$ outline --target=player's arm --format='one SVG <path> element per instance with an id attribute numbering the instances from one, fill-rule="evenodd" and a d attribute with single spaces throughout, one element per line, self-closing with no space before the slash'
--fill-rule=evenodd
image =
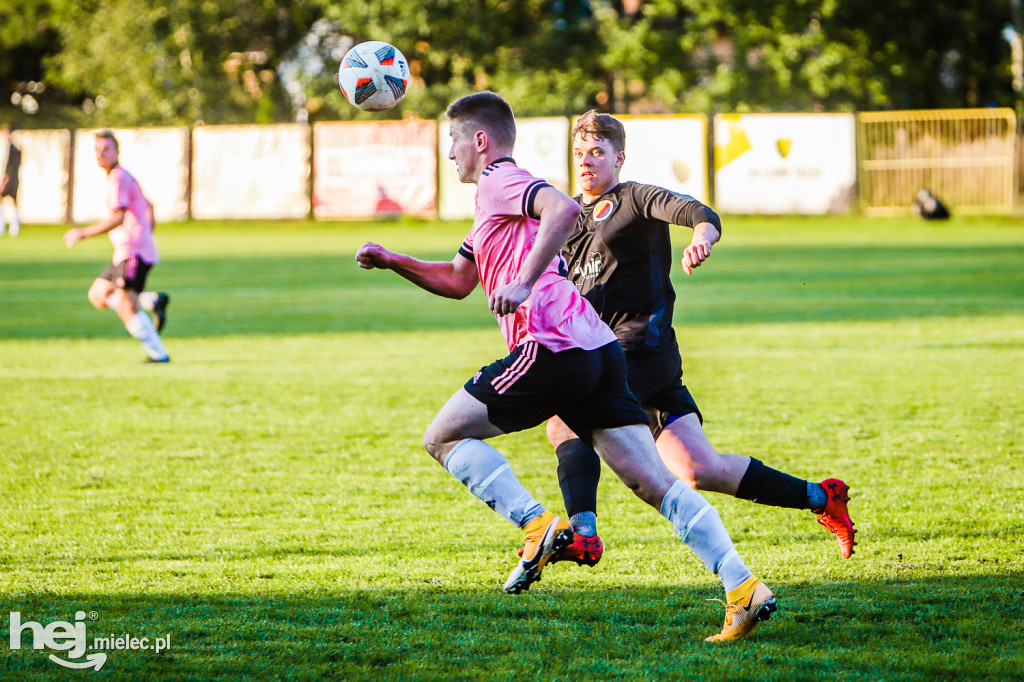
<path id="1" fill-rule="evenodd" d="M 491 309 L 497 316 L 515 312 L 530 294 L 534 285 L 572 234 L 581 208 L 575 201 L 560 191 L 548 185 L 538 190 L 533 201 L 533 215 L 540 218 L 537 237 L 515 280 L 492 291 L 488 301 Z"/>
<path id="2" fill-rule="evenodd" d="M 639 201 L 647 216 L 673 224 L 692 228 L 693 232 L 690 243 L 683 252 L 682 266 L 687 275 L 692 274 L 692 269 L 698 267 L 711 255 L 711 248 L 721 237 L 722 230 L 720 217 L 715 211 L 698 200 L 690 196 L 673 192 L 664 188 L 648 185 L 642 185 L 637 187 Z"/>
<path id="3" fill-rule="evenodd" d="M 79 241 L 86 238 L 95 236 L 109 232 L 122 224 L 124 220 L 124 209 L 117 209 L 112 211 L 109 216 L 82 228 L 72 228 L 65 233 L 63 238 L 68 248 L 72 247 Z"/>
<path id="4" fill-rule="evenodd" d="M 448 298 L 463 299 L 473 291 L 479 282 L 479 277 L 475 262 L 458 253 L 452 261 L 446 262 L 423 261 L 408 255 L 392 252 L 377 244 L 368 241 L 357 252 L 355 258 L 360 267 L 366 269 L 389 269 L 422 288 L 434 294 Z"/>

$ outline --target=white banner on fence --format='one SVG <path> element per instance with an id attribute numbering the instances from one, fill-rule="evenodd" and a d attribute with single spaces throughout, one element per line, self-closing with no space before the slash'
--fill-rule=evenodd
<path id="1" fill-rule="evenodd" d="M 67 217 L 68 199 L 67 195 L 69 174 L 68 161 L 71 137 L 68 130 L 22 130 L 13 133 L 12 139 L 22 152 L 22 161 L 19 174 L 19 189 L 17 199 L 21 220 L 25 223 L 64 223 Z"/>
<path id="2" fill-rule="evenodd" d="M 277 125 L 201 126 L 193 130 L 193 159 L 192 214 L 196 219 L 305 218 L 310 212 L 310 127 L 302 124 L 275 124 Z"/>
<path id="3" fill-rule="evenodd" d="M 437 127 L 434 121 L 410 120 L 406 121 L 317 123 L 313 128 L 314 161 L 313 192 L 314 214 L 318 217 L 356 218 L 387 217 L 403 214 L 432 217 L 436 213 L 437 183 L 435 155 Z"/>
<path id="4" fill-rule="evenodd" d="M 113 130 L 119 146 L 119 162 L 140 184 L 143 192 L 153 205 L 157 222 L 183 219 L 187 214 L 188 168 L 188 128 L 142 128 Z M 94 130 L 77 130 L 75 134 L 73 203 L 72 218 L 75 223 L 87 223 L 109 215 L 109 209 L 106 204 L 106 174 L 96 163 Z"/>
<path id="5" fill-rule="evenodd" d="M 707 176 L 707 165 L 706 118 L 701 115 L 681 115 L 677 116 L 634 117 L 626 116 L 618 117 L 625 129 L 626 147 L 626 159 L 620 173 L 620 180 L 638 182 L 660 186 L 682 194 L 686 194 L 706 203 L 708 195 Z M 580 193 L 574 177 L 573 192 Z"/>
<path id="6" fill-rule="evenodd" d="M 562 117 L 517 119 L 517 137 L 513 155 L 518 165 L 537 177 L 545 179 L 553 186 L 567 192 L 569 187 L 568 170 L 568 120 Z M 439 217 L 446 220 L 471 219 L 474 214 L 474 201 L 476 185 L 459 181 L 455 164 L 447 158 L 451 145 L 448 122 L 441 121 L 438 130 L 438 170 L 440 190 Z"/>
<path id="7" fill-rule="evenodd" d="M 715 178 L 716 210 L 729 213 L 779 214 L 821 214 L 842 212 L 851 207 L 855 199 L 856 166 L 855 145 L 855 117 L 851 114 L 720 114 L 715 117 Z"/>
<path id="8" fill-rule="evenodd" d="M 556 188 L 566 193 L 570 192 L 569 173 L 569 120 L 564 117 L 545 117 L 517 119 L 517 139 L 514 152 L 514 157 L 518 165 L 526 169 L 535 176 L 542 178 Z"/>

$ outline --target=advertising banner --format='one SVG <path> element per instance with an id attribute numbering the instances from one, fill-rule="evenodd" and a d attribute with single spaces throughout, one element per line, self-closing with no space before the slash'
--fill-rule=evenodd
<path id="1" fill-rule="evenodd" d="M 556 188 L 566 193 L 570 192 L 569 171 L 569 119 L 564 117 L 544 117 L 517 119 L 517 139 L 514 153 L 514 157 L 518 165 L 528 170 L 535 176 L 542 178 Z"/>
<path id="2" fill-rule="evenodd" d="M 543 178 L 556 188 L 567 192 L 569 188 L 568 136 L 569 122 L 565 117 L 517 118 L 517 136 L 513 155 L 518 165 L 538 177 Z M 449 220 L 462 219 L 473 219 L 476 184 L 460 183 L 454 162 L 447 159 L 451 144 L 447 121 L 441 121 L 438 128 L 438 169 L 440 192 L 439 217 Z"/>
<path id="3" fill-rule="evenodd" d="M 626 156 L 620 175 L 620 181 L 633 181 L 660 186 L 678 193 L 685 194 L 708 203 L 706 118 L 701 115 L 681 115 L 677 116 L 617 116 L 625 128 Z M 574 177 L 573 192 L 578 193 Z"/>
<path id="4" fill-rule="evenodd" d="M 138 181 L 145 195 L 153 205 L 157 222 L 184 219 L 187 215 L 188 161 L 188 129 L 183 127 L 161 128 L 113 129 L 119 148 L 119 164 Z M 72 218 L 75 223 L 87 223 L 109 215 L 109 209 L 106 204 L 106 173 L 96 163 L 94 130 L 76 130 L 75 139 L 72 199 L 73 203 Z"/>
<path id="5" fill-rule="evenodd" d="M 715 116 L 715 209 L 725 213 L 779 214 L 823 214 L 844 212 L 854 204 L 856 185 L 855 118 L 853 114 L 731 114 Z"/>
<path id="6" fill-rule="evenodd" d="M 301 124 L 274 124 L 276 125 L 203 126 L 193 129 L 193 144 L 192 214 L 196 219 L 287 218 L 304 218 L 310 213 L 310 170 L 311 128 Z"/>
<path id="7" fill-rule="evenodd" d="M 19 175 L 19 188 L 17 198 L 20 216 L 23 223 L 63 223 L 67 220 L 68 200 L 69 160 L 71 136 L 68 130 L 22 130 L 12 133 L 12 141 L 22 152 L 22 160 Z"/>
<path id="8" fill-rule="evenodd" d="M 437 143 L 437 126 L 434 121 L 408 120 L 402 121 L 320 123 L 313 126 L 313 210 L 316 217 L 351 218 L 393 217 L 402 214 L 433 217 L 437 209 L 437 180 L 435 154 Z"/>

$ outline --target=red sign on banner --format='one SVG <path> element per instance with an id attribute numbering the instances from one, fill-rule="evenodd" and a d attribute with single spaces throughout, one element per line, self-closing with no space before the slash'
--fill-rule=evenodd
<path id="1" fill-rule="evenodd" d="M 434 121 L 411 120 L 405 121 L 317 123 L 313 129 L 314 161 L 313 168 L 313 210 L 316 217 L 355 218 L 378 218 L 408 215 L 433 217 L 436 213 L 437 188 L 436 163 L 437 126 Z"/>

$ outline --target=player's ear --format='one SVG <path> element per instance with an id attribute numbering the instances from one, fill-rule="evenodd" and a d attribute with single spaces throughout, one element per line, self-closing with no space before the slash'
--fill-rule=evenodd
<path id="1" fill-rule="evenodd" d="M 478 152 L 482 152 L 487 149 L 489 142 L 488 133 L 484 130 L 477 130 L 474 136 L 475 145 Z"/>
<path id="2" fill-rule="evenodd" d="M 618 152 L 616 156 L 616 162 L 615 167 L 620 168 L 624 164 L 625 158 L 625 150 Z"/>

